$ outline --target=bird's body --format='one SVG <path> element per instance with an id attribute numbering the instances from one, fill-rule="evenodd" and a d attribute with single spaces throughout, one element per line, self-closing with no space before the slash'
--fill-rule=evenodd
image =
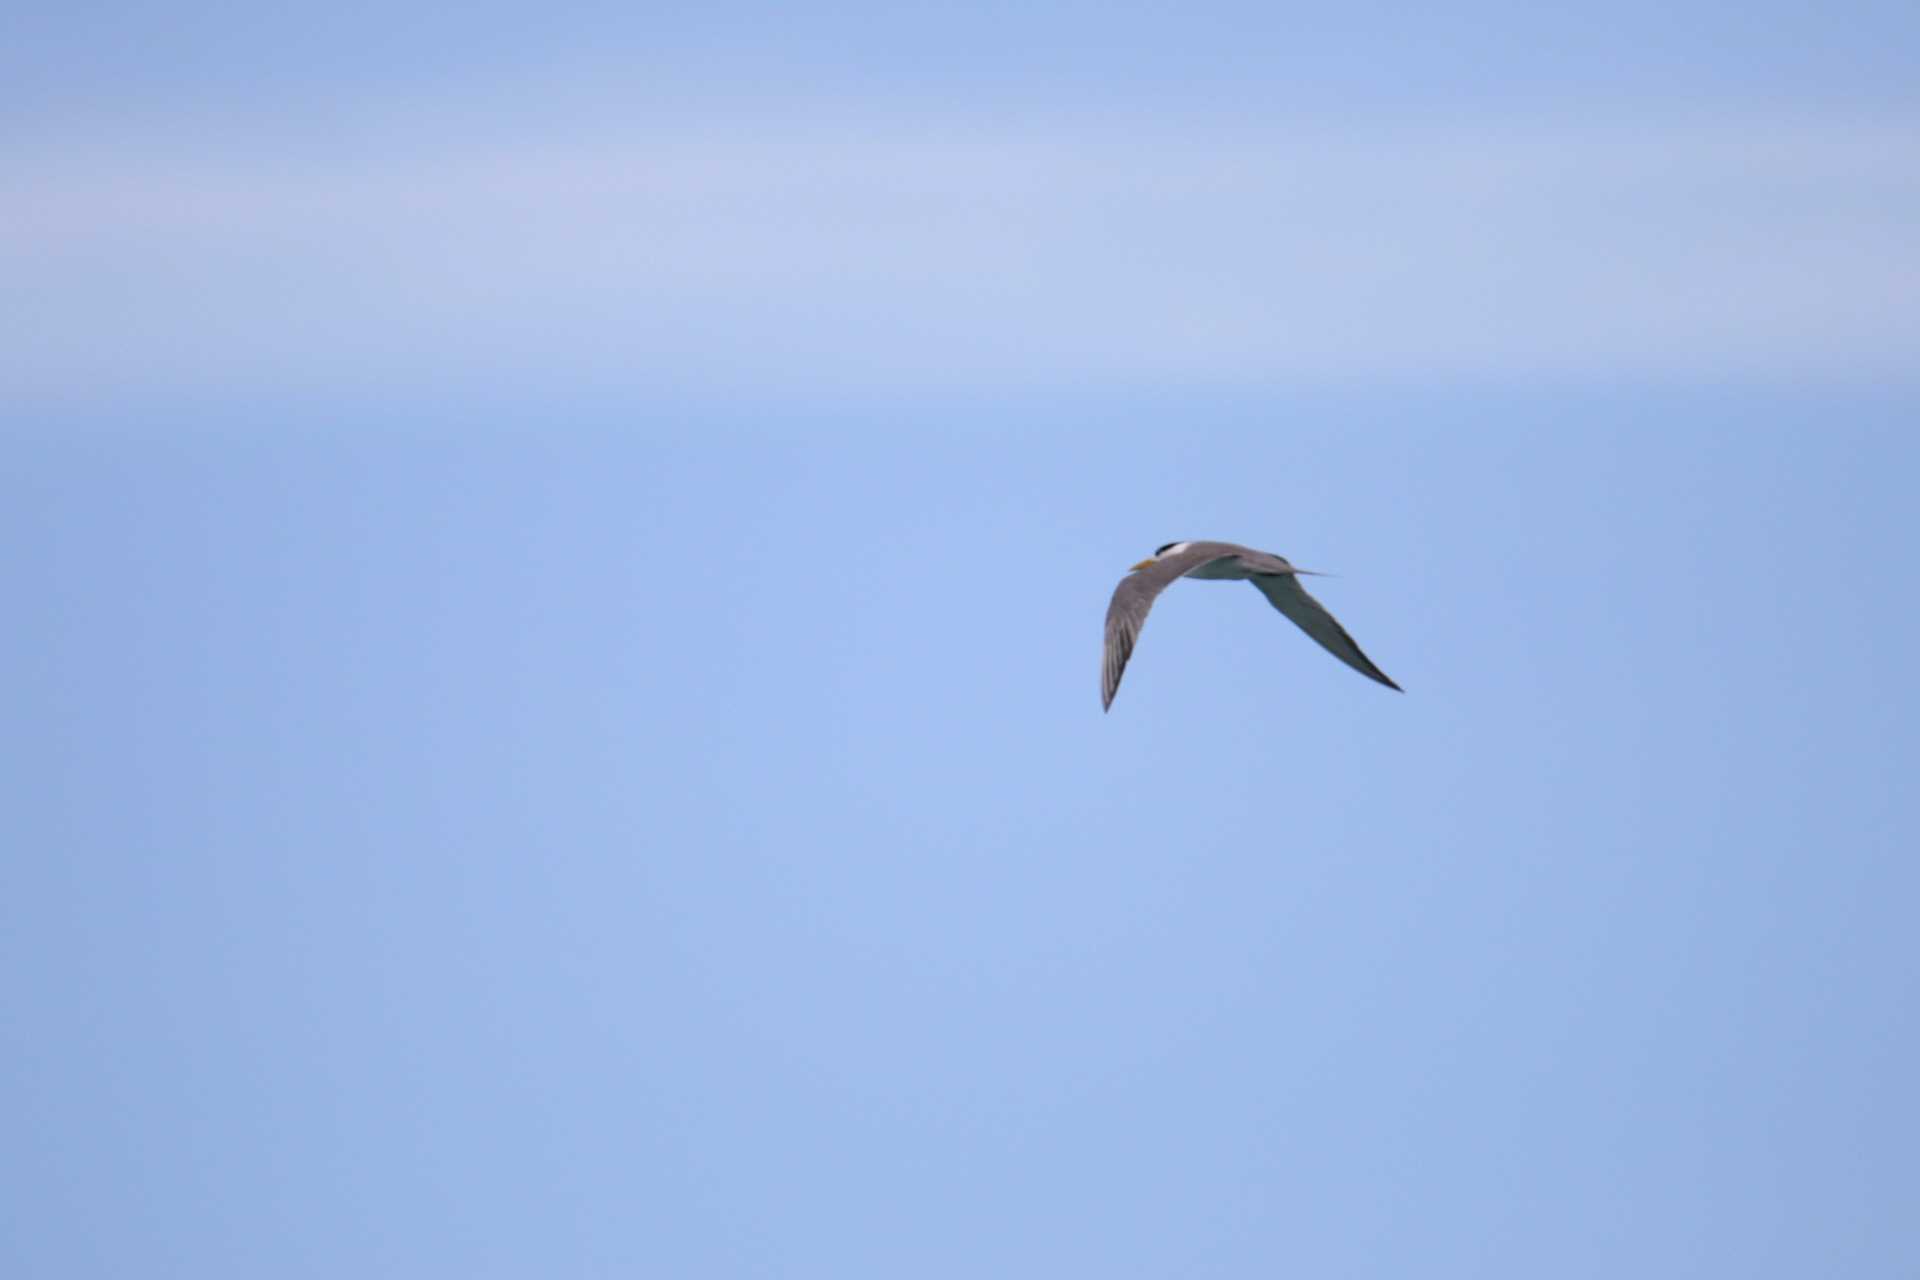
<path id="1" fill-rule="evenodd" d="M 1299 585 L 1298 576 L 1312 571 L 1298 569 L 1283 557 L 1236 544 L 1214 541 L 1188 541 L 1165 544 L 1150 558 L 1139 563 L 1116 587 L 1107 613 L 1102 682 L 1103 707 L 1110 708 L 1128 660 L 1151 606 L 1160 592 L 1180 577 L 1220 580 L 1249 580 L 1281 612 L 1324 648 L 1352 668 L 1396 691 L 1400 687 L 1371 662 L 1333 616 Z"/>

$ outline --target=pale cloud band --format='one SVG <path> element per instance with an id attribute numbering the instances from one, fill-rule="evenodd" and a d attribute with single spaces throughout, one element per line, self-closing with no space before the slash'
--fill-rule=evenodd
<path id="1" fill-rule="evenodd" d="M 1213 383 L 1323 377 L 1897 375 L 1912 371 L 1920 338 L 1920 124 L 1741 120 L 1675 129 L 1589 123 L 955 128 L 909 121 L 811 127 L 770 119 L 651 131 L 558 127 L 473 139 L 452 128 L 432 138 L 341 146 L 290 136 L 224 142 L 135 138 L 128 130 L 0 146 L 0 260 L 6 381 L 40 393 L 87 385 L 455 376 L 468 368 L 690 383 L 902 385 L 1121 378 Z"/>

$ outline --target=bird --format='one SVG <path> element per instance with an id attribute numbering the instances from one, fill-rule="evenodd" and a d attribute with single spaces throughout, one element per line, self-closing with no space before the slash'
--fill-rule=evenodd
<path id="1" fill-rule="evenodd" d="M 1325 576 L 1297 567 L 1281 556 L 1234 543 L 1194 540 L 1165 543 L 1150 557 L 1135 564 L 1115 588 L 1106 616 L 1102 685 L 1103 711 L 1110 709 L 1129 658 L 1152 605 L 1160 593 L 1178 578 L 1250 581 L 1274 607 L 1345 664 L 1385 686 L 1401 691 L 1364 653 L 1330 612 L 1299 584 L 1299 575 Z"/>

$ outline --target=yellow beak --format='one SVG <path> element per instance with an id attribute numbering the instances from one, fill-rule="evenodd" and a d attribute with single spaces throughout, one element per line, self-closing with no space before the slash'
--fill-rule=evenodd
<path id="1" fill-rule="evenodd" d="M 1131 566 L 1131 571 L 1137 571 L 1150 566 L 1155 563 L 1154 559 L 1150 558 L 1141 561 Z"/>

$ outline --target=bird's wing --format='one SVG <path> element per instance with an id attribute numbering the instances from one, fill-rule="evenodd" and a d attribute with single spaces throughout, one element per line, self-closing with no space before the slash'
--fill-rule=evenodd
<path id="1" fill-rule="evenodd" d="M 1294 573 L 1280 574 L 1259 574 L 1249 579 L 1275 608 L 1292 621 L 1324 648 L 1355 670 L 1395 690 L 1401 688 L 1369 659 L 1330 612 L 1303 588 Z"/>
<path id="2" fill-rule="evenodd" d="M 1234 551 L 1219 543 L 1197 543 L 1178 554 L 1156 561 L 1130 573 L 1116 586 L 1107 611 L 1102 676 L 1103 709 L 1109 709 L 1138 636 L 1156 597 L 1170 584 L 1193 569 Z"/>

